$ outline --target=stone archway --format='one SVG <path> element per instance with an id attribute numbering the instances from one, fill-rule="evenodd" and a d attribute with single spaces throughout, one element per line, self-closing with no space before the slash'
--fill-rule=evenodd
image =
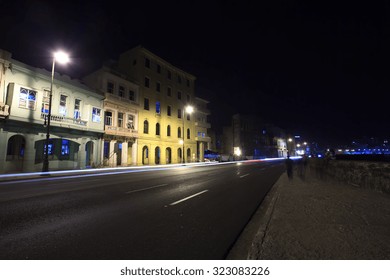
<path id="1" fill-rule="evenodd" d="M 172 163 L 172 151 L 170 147 L 169 147 L 167 148 L 166 149 L 166 164 L 168 164 Z"/>
<path id="2" fill-rule="evenodd" d="M 144 165 L 148 165 L 149 163 L 149 150 L 147 146 L 144 146 L 142 149 L 142 164 Z"/>

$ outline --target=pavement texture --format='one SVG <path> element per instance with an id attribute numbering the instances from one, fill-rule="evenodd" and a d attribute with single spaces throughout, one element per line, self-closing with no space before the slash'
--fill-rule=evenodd
<path id="1" fill-rule="evenodd" d="M 228 259 L 298 260 L 390 260 L 390 195 L 373 190 L 360 188 L 354 186 L 327 181 L 318 180 L 314 173 L 307 170 L 305 176 L 297 176 L 296 171 L 291 181 L 285 172 L 273 187 L 229 253 Z"/>

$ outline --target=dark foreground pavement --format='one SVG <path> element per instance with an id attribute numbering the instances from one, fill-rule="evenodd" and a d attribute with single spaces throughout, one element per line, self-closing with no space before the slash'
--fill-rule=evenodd
<path id="1" fill-rule="evenodd" d="M 284 173 L 271 190 L 229 254 L 227 259 L 305 260 L 357 260 L 390 259 L 390 195 L 367 189 L 357 188 L 353 186 L 318 180 L 314 175 L 308 171 L 304 179 L 295 176 L 291 182 Z"/>

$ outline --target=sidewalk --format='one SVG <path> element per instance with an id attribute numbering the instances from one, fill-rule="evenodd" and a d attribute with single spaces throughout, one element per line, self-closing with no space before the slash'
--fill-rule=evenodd
<path id="1" fill-rule="evenodd" d="M 265 199 L 262 205 L 255 214 L 226 259 L 309 260 L 350 260 L 390 259 L 390 195 L 376 191 L 321 181 L 307 171 L 305 181 L 295 175 L 292 181 L 288 180 L 286 173 L 282 175 Z"/>

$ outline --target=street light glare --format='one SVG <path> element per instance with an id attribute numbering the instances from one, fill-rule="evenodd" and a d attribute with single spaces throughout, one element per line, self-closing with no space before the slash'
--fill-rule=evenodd
<path id="1" fill-rule="evenodd" d="M 56 61 L 62 64 L 64 64 L 68 62 L 69 62 L 69 57 L 66 53 L 62 51 L 57 51 L 59 52 L 54 53 L 54 57 Z"/>
<path id="2" fill-rule="evenodd" d="M 187 106 L 185 110 L 186 110 L 187 113 L 191 114 L 194 110 L 195 109 L 191 106 Z"/>

